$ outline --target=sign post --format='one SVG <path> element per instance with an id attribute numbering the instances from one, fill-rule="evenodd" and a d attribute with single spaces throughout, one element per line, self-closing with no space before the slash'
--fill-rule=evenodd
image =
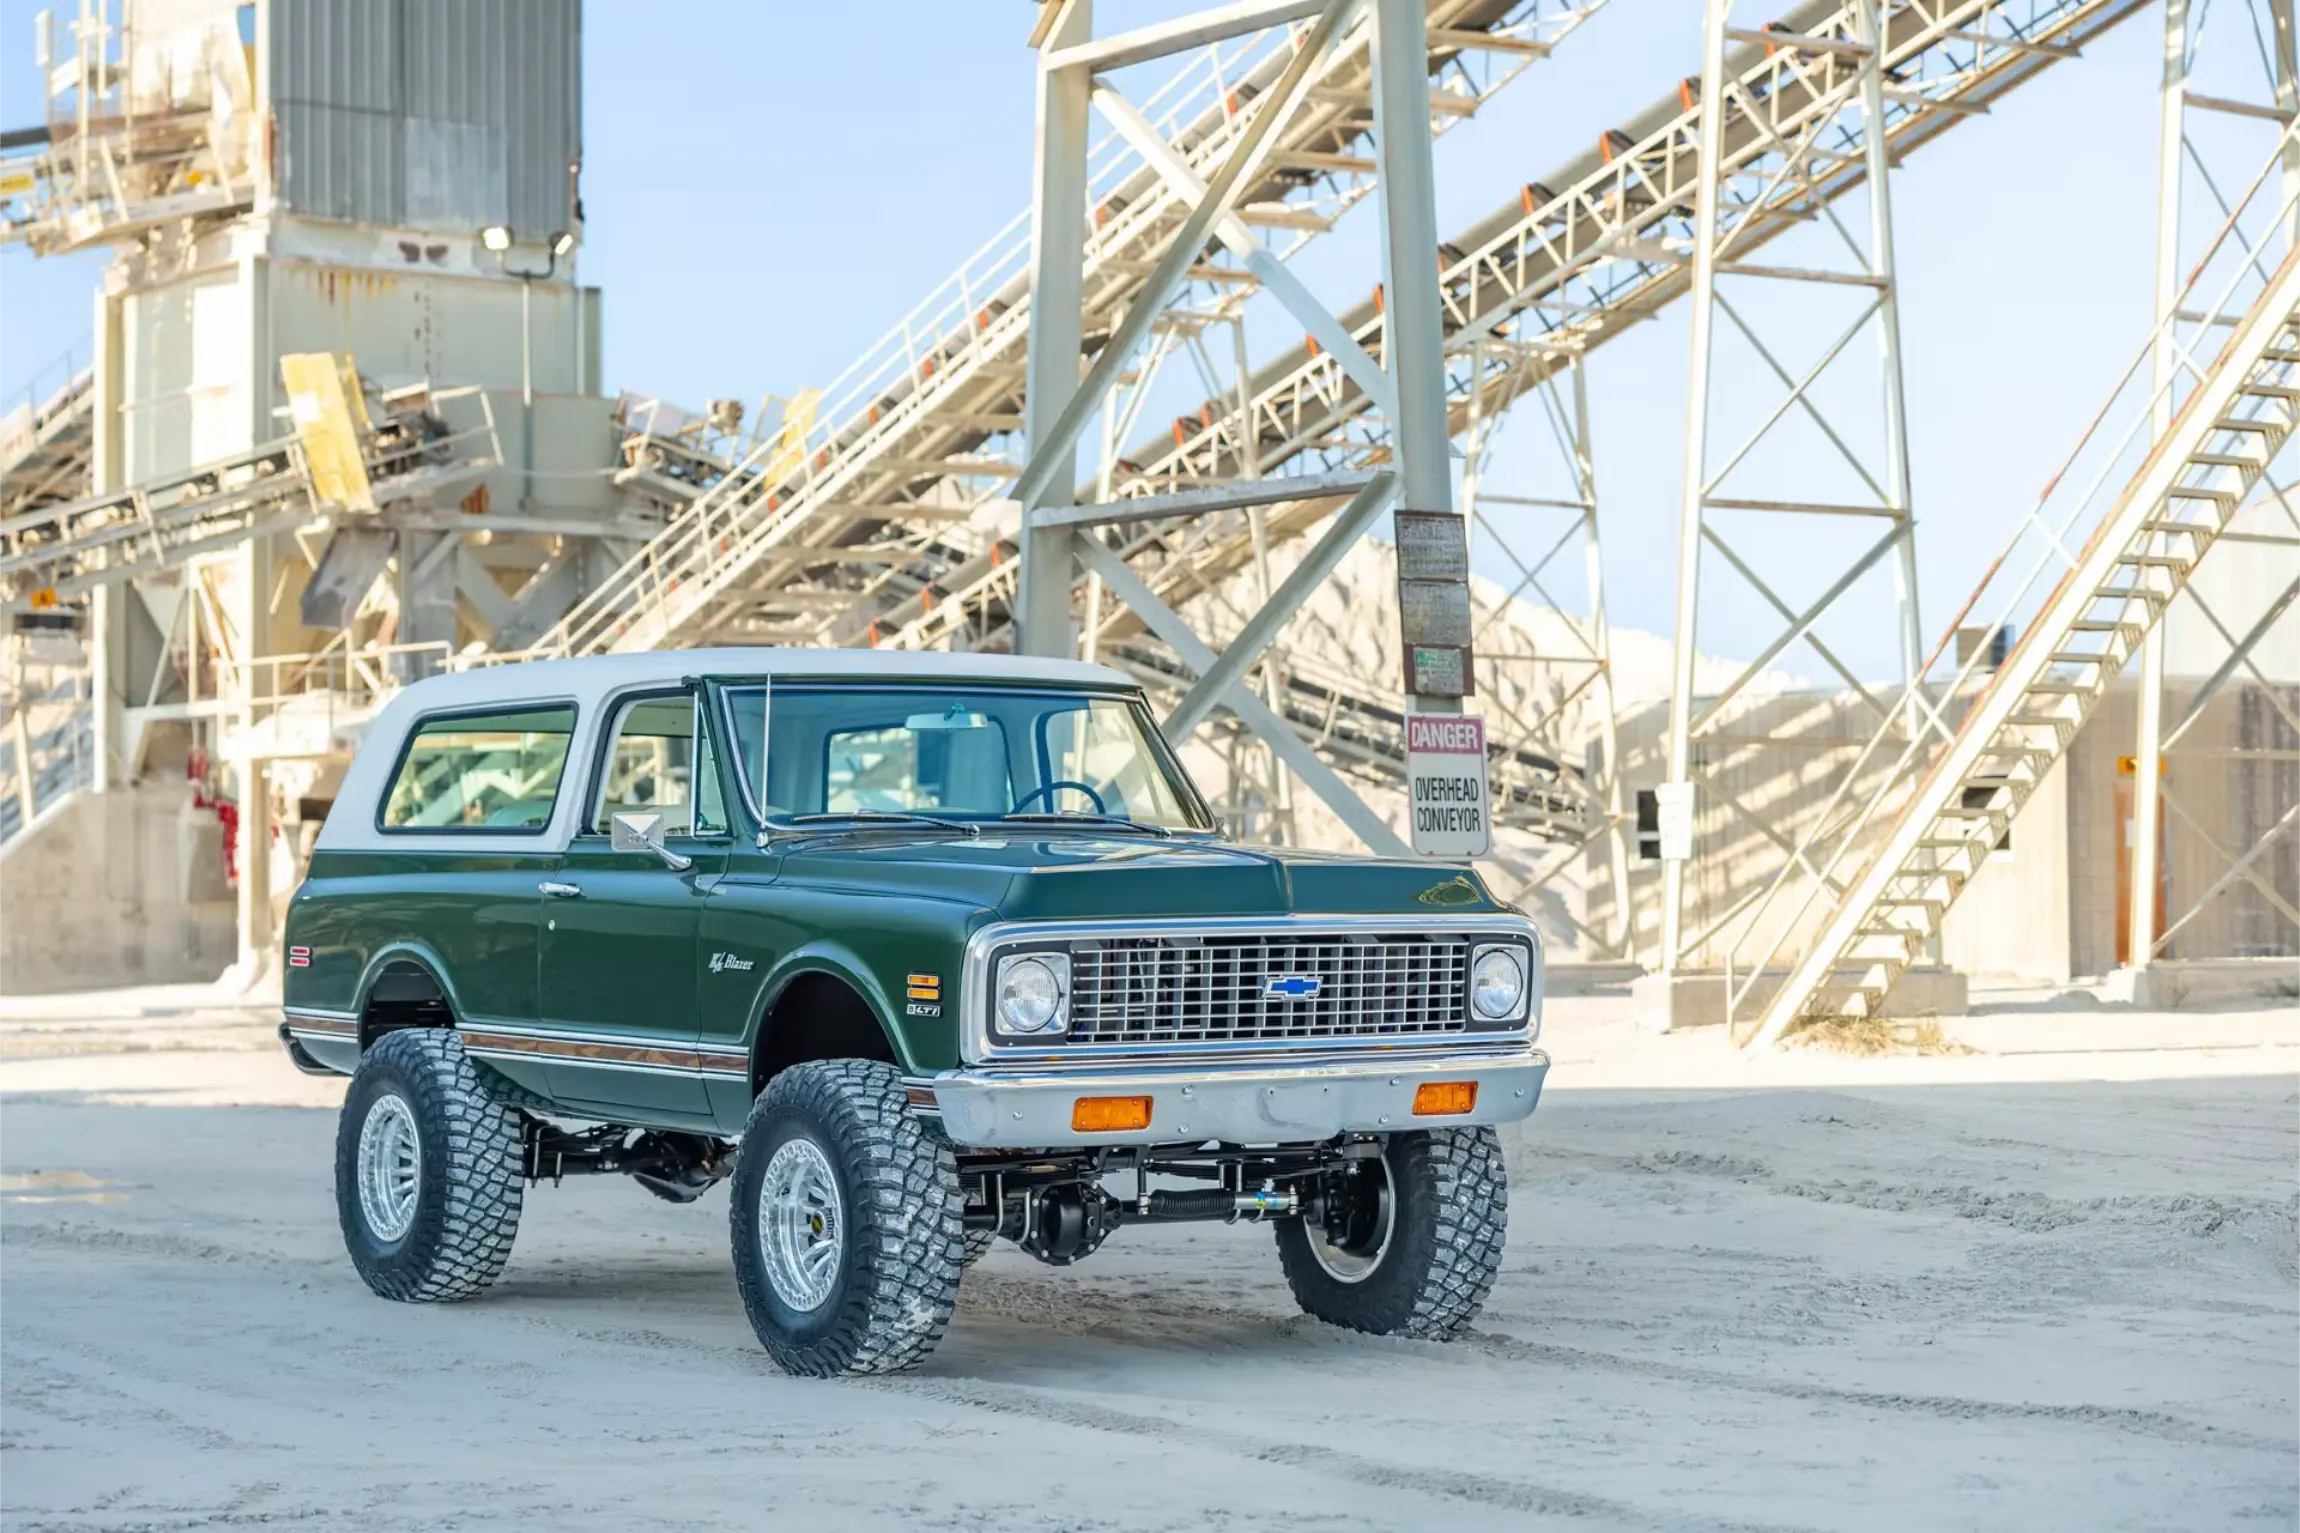
<path id="1" fill-rule="evenodd" d="M 1405 719 L 1412 844 L 1417 853 L 1434 858 L 1465 860 L 1489 855 L 1492 842 L 1485 723 L 1480 716 L 1408 714 Z"/>

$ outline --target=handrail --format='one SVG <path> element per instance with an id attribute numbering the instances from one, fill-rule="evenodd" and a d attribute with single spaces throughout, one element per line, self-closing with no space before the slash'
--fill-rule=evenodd
<path id="1" fill-rule="evenodd" d="M 1890 803 L 1900 814 L 1957 736 L 1942 713 L 1961 697 L 1975 701 L 1997 682 L 1986 672 L 1988 647 L 1977 644 L 1945 682 L 1926 682 L 1993 591 L 2003 593 L 1982 631 L 1995 634 L 2051 599 L 2030 603 L 2041 580 L 2056 569 L 2065 583 L 2093 542 L 2107 531 L 2107 519 L 2136 471 L 2127 464 L 2135 445 L 2146 446 L 2141 467 L 2158 451 L 2151 434 L 2157 416 L 2178 414 L 2172 406 L 2210 366 L 2181 341 L 2180 331 L 2199 315 L 2241 314 L 2251 304 L 2234 302 L 2246 286 L 2265 286 L 2257 246 L 2244 234 L 2243 219 L 2273 180 L 2280 184 L 2284 158 L 2300 140 L 2300 123 L 2289 126 L 2163 314 L 2061 465 L 2015 523 L 2013 539 L 1989 567 L 1917 672 L 1920 686 L 1938 689 L 1942 710 L 1926 709 L 1927 726 L 1910 733 L 1884 779 L 1848 819 L 1844 803 L 1884 743 L 1904 733 L 1902 710 L 1895 708 L 1871 735 L 1788 860 L 1764 886 L 1726 952 L 1727 1010 L 1729 1028 L 1767 970 L 1832 886 L 1849 888 L 1872 870 L 1881 845 L 1842 879 L 1836 876 Z M 1772 941 L 1741 981 L 1735 980 L 1743 947 L 1802 868 L 1812 868 L 1802 899 L 1774 929 Z M 2161 356 L 2169 361 L 2112 442 L 2107 432 L 2119 403 Z M 2290 239 L 2292 220 L 2300 208 L 2300 187 L 2276 200 L 2263 243 Z M 2031 533 L 2040 535 L 2033 560 L 2009 589 L 2002 583 Z M 2050 516 L 2062 488 L 2081 483 L 2081 492 L 2055 522 Z M 2221 257 L 2241 248 L 2242 256 L 2221 279 Z M 1833 844 L 1826 861 L 1814 867 L 1812 856 L 1824 840 Z M 2206 307 L 2194 301 L 2209 281 L 2218 288 Z M 2086 476 L 2088 456 L 2104 443 L 2107 449 Z M 2098 520 L 2079 528 L 2089 509 Z M 1911 794 L 1895 795 L 1905 782 Z"/>

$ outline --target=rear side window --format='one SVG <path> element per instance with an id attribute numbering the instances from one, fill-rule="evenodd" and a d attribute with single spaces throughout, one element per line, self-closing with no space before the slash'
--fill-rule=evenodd
<path id="1" fill-rule="evenodd" d="M 576 717 L 573 705 L 433 717 L 420 721 L 412 733 L 387 793 L 379 824 L 386 831 L 421 832 L 438 831 L 536 835 L 548 826 L 564 772 Z"/>

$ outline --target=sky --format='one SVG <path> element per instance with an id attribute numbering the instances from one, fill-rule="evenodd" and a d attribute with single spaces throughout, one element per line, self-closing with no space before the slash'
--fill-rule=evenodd
<path id="1" fill-rule="evenodd" d="M 605 385 L 700 404 L 824 385 L 1029 201 L 1035 93 L 1024 0 L 892 0 L 864 11 L 785 0 L 691 0 L 675 8 L 596 0 L 584 8 L 585 234 L 578 272 L 605 292 Z M 2159 25 L 2152 9 L 1909 158 L 1892 183 L 1921 599 L 1928 633 L 1957 608 L 2144 340 L 2150 321 Z M 1617 0 L 1435 149 L 1440 228 L 1456 228 L 1490 211 L 1699 69 L 1699 7 L 1691 0 Z M 1687 306 L 1681 303 L 1596 351 L 1588 365 L 1608 604 L 1614 625 L 1668 633 L 1673 622 L 1688 360 Z M 98 261 L 36 260 L 14 247 L 0 252 L 0 408 L 87 332 Z M 1376 278 L 1370 203 L 1314 247 L 1299 269 L 1336 309 L 1361 298 Z M 1709 575 L 1701 648 L 1748 657 L 1774 630 L 1753 596 Z M 0 0 L 0 121 L 18 127 L 36 113 L 29 45 L 33 4 Z M 1540 422 L 1522 409 L 1497 450 L 1494 486 L 1544 494 Z M 1889 592 L 1843 620 L 1845 653 L 1869 676 L 1894 670 Z M 1874 433 L 1876 353 L 1865 345 L 1832 370 L 1833 399 Z M 1721 413 L 1765 408 L 1767 379 L 1752 355 L 1725 348 L 1717 361 Z M 1103 0 L 1100 31 L 1184 8 L 1171 0 Z M 1830 335 L 1785 310 L 1784 355 L 1815 354 Z M 1763 543 L 1794 586 L 1803 529 Z M 1816 675 L 1810 652 L 1782 663 Z"/>

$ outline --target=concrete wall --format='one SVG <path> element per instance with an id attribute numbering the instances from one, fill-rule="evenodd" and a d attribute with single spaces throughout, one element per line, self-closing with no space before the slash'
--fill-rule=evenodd
<path id="1" fill-rule="evenodd" d="M 0 994 L 24 994 L 107 986 L 212 980 L 236 957 L 235 904 L 224 873 L 222 829 L 214 813 L 194 808 L 189 787 L 172 783 L 77 795 L 0 848 Z"/>
<path id="2" fill-rule="evenodd" d="M 2051 769 L 2025 806 L 2009 837 L 2009 848 L 1993 853 L 1943 920 L 1942 958 L 1949 968 L 1970 976 L 2008 976 L 2066 984 L 2075 975 L 2071 947 L 2071 906 L 2069 762 L 2065 758 Z"/>
<path id="3" fill-rule="evenodd" d="M 1685 923 L 1688 968 L 1750 967 L 1771 950 L 1771 964 L 1789 964 L 1802 953 L 1802 937 L 1826 907 L 1816 904 L 1776 952 L 1773 941 L 1802 903 L 1802 892 L 1773 902 L 1761 927 L 1735 943 L 1736 923 L 1703 940 L 1702 936 L 1778 873 L 1786 858 L 1773 833 L 1796 843 L 1815 827 L 1879 721 L 1874 709 L 1849 693 L 1783 692 L 1745 693 L 1728 705 L 1719 731 L 1699 741 L 1694 765 L 1712 782 L 1696 795 L 1695 858 L 1687 869 Z M 1627 709 L 1618 725 L 1626 805 L 1634 808 L 1636 790 L 1654 788 L 1667 777 L 1667 705 L 1657 702 Z M 1659 964 L 1662 863 L 1638 859 L 1632 841 L 1628 871 L 1635 957 L 1650 967 Z M 1591 848 L 1587 881 L 1591 925 L 1610 930 L 1614 916 L 1607 848 L 1601 841 Z M 1880 751 L 1861 766 L 1862 793 L 1887 776 L 1894 754 Z M 1876 695 L 1889 706 L 1898 689 L 1879 688 Z"/>

